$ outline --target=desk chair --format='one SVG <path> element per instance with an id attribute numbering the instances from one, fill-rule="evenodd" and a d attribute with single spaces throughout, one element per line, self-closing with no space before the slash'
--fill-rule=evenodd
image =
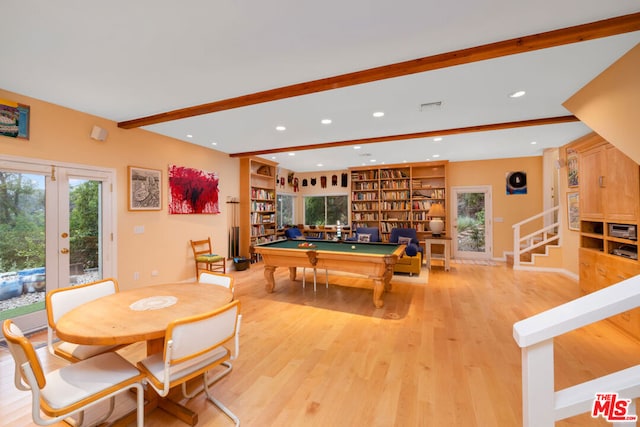
<path id="1" fill-rule="evenodd" d="M 172 387 L 183 384 L 196 377 L 203 376 L 203 388 L 208 399 L 221 410 L 239 426 L 240 421 L 228 408 L 210 394 L 209 385 L 208 371 L 231 360 L 231 352 L 223 345 L 235 337 L 237 346 L 237 332 L 240 319 L 240 301 L 235 300 L 225 306 L 204 314 L 197 315 L 175 320 L 169 324 L 165 336 L 165 344 L 163 352 L 152 355 L 138 362 L 138 367 L 146 376 L 149 385 L 161 396 L 166 396 Z"/>
<path id="2" fill-rule="evenodd" d="M 98 345 L 83 345 L 66 342 L 61 340 L 55 343 L 53 337 L 58 320 L 66 313 L 75 307 L 105 296 L 118 292 L 118 285 L 115 279 L 109 278 L 86 284 L 54 289 L 46 294 L 46 306 L 48 326 L 47 331 L 47 348 L 51 354 L 71 362 L 77 362 L 97 355 L 124 347 L 124 345 L 114 345 L 110 346 Z"/>
<path id="3" fill-rule="evenodd" d="M 3 322 L 2 330 L 15 363 L 14 384 L 19 390 L 26 391 L 30 390 L 32 394 L 32 418 L 37 425 L 50 425 L 67 419 L 75 415 L 79 416 L 77 423 L 71 420 L 69 422 L 80 426 L 84 420 L 84 410 L 109 398 L 110 402 L 108 413 L 97 424 L 104 422 L 111 414 L 115 406 L 115 396 L 120 393 L 127 392 L 134 387 L 137 392 L 137 426 L 142 427 L 144 423 L 144 393 L 142 382 L 145 376 L 125 359 L 115 352 L 104 353 L 45 374 L 37 354 L 32 344 L 9 318 Z"/>
<path id="4" fill-rule="evenodd" d="M 190 242 L 193 252 L 195 263 L 196 273 L 196 277 L 198 277 L 200 270 L 218 271 L 222 271 L 222 273 L 226 273 L 226 259 L 223 255 L 213 254 L 211 240 L 212 239 L 208 238 L 204 240 L 191 240 Z"/>
<path id="5" fill-rule="evenodd" d="M 214 272 L 208 271 L 200 271 L 197 281 L 200 283 L 213 284 L 213 285 L 222 286 L 230 290 L 233 295 L 234 291 L 234 278 L 232 275 Z"/>

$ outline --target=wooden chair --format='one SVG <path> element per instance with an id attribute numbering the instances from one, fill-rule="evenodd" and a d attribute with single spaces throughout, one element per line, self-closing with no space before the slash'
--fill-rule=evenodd
<path id="1" fill-rule="evenodd" d="M 237 347 L 240 316 L 240 305 L 239 300 L 235 300 L 225 306 L 204 314 L 178 319 L 170 323 L 165 334 L 165 344 L 163 352 L 152 355 L 138 362 L 138 367 L 146 376 L 148 385 L 155 389 L 159 395 L 166 396 L 172 387 L 183 384 L 192 379 L 201 376 L 203 377 L 203 388 L 208 399 L 234 421 L 236 426 L 240 424 L 239 419 L 224 405 L 210 394 L 209 387 L 211 382 L 208 376 L 208 371 L 231 360 L 231 351 L 223 345 L 235 337 Z M 188 398 L 194 395 L 184 395 Z"/>
<path id="2" fill-rule="evenodd" d="M 233 276 L 228 274 L 214 272 L 205 270 L 200 272 L 198 278 L 198 282 L 201 283 L 211 284 L 224 287 L 230 290 L 233 295 L 235 282 Z"/>
<path id="3" fill-rule="evenodd" d="M 84 410 L 105 400 L 110 399 L 109 412 L 95 424 L 101 424 L 110 416 L 115 406 L 115 396 L 120 393 L 127 392 L 132 388 L 137 389 L 137 426 L 142 427 L 144 423 L 144 392 L 142 384 L 145 376 L 125 359 L 115 352 L 104 353 L 45 374 L 37 354 L 33 346 L 10 318 L 3 322 L 2 330 L 15 363 L 14 383 L 17 388 L 24 391 L 30 390 L 32 394 L 32 418 L 37 425 L 51 425 L 76 415 L 80 416 L 78 421 L 67 420 L 79 426 L 84 420 Z"/>
<path id="4" fill-rule="evenodd" d="M 72 309 L 78 306 L 102 297 L 116 293 L 119 289 L 116 279 L 109 278 L 86 284 L 55 289 L 47 293 L 46 298 L 46 306 L 48 326 L 47 341 L 47 346 L 50 353 L 71 362 L 75 362 L 89 358 L 108 351 L 113 351 L 124 346 L 81 345 L 62 341 L 54 342 L 53 338 L 57 323 L 60 317 Z"/>
<path id="5" fill-rule="evenodd" d="M 214 254 L 212 250 L 211 239 L 209 238 L 203 240 L 192 240 L 190 241 L 193 252 L 195 263 L 196 273 L 196 277 L 199 277 L 200 270 L 217 271 L 222 271 L 222 273 L 226 273 L 226 257 L 216 254 Z"/>

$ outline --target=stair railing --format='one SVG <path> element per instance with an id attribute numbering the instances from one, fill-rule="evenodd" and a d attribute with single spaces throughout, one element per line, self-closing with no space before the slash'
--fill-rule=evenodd
<path id="1" fill-rule="evenodd" d="M 557 215 L 560 206 L 555 206 L 519 222 L 513 225 L 514 232 L 513 255 L 513 268 L 517 270 L 520 266 L 522 254 L 529 252 L 539 247 L 544 246 L 553 242 L 561 243 L 561 238 L 560 215 Z M 521 232 L 523 226 L 548 215 L 556 218 L 555 222 L 545 226 L 522 237 Z"/>
<path id="2" fill-rule="evenodd" d="M 626 416 L 636 416 L 636 409 L 633 399 L 640 397 L 640 364 L 557 391 L 554 382 L 554 338 L 577 329 L 635 308 L 640 307 L 640 275 L 633 277 L 515 323 L 513 327 L 513 335 L 516 342 L 521 349 L 522 379 L 523 427 L 553 427 L 556 421 L 589 412 L 593 415 L 594 407 L 602 416 L 607 404 L 600 400 L 598 406 L 593 405 L 597 394 L 619 393 L 618 401 L 632 399 L 626 409 Z M 635 422 L 620 420 L 612 426 L 627 427 L 636 426 Z"/>

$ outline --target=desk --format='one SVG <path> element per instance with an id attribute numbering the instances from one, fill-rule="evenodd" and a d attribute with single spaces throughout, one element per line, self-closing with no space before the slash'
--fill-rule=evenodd
<path id="1" fill-rule="evenodd" d="M 433 257 L 432 250 L 432 245 L 444 245 L 443 255 L 444 263 L 444 267 L 445 271 L 450 271 L 450 251 L 451 237 L 432 237 L 434 236 L 425 239 L 426 258 L 427 266 L 431 270 L 431 261 Z"/>
<path id="2" fill-rule="evenodd" d="M 319 241 L 310 241 L 316 248 L 299 248 L 300 240 L 282 240 L 253 246 L 251 251 L 262 255 L 265 265 L 264 275 L 267 282 L 266 287 L 267 292 L 273 292 L 275 288 L 274 271 L 278 266 L 290 268 L 290 280 L 296 280 L 296 267 L 343 271 L 365 275 L 372 279 L 374 283 L 373 296 L 373 304 L 380 309 L 384 304 L 382 297 L 384 290 L 389 291 L 391 287 L 390 282 L 397 259 L 404 253 L 406 245 L 374 243 Z"/>
<path id="3" fill-rule="evenodd" d="M 147 355 L 163 351 L 166 328 L 170 322 L 176 319 L 210 311 L 231 301 L 233 297 L 231 292 L 226 288 L 209 284 L 193 283 L 175 283 L 144 287 L 120 292 L 97 299 L 71 310 L 62 316 L 56 325 L 56 333 L 63 340 L 79 344 L 99 345 L 129 344 L 141 341 L 147 341 Z M 167 398 L 162 398 L 154 393 L 148 396 L 150 408 L 158 406 L 192 425 L 197 424 L 197 414 L 185 407 L 174 402 Z M 135 308 L 147 309 L 131 309 L 133 303 Z"/>

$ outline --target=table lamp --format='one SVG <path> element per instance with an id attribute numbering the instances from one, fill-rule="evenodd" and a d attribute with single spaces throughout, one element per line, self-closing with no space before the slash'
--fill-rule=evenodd
<path id="1" fill-rule="evenodd" d="M 432 204 L 428 213 L 428 216 L 432 218 L 429 223 L 429 227 L 434 237 L 440 237 L 444 229 L 444 223 L 442 218 L 446 216 L 445 210 L 441 204 Z"/>

